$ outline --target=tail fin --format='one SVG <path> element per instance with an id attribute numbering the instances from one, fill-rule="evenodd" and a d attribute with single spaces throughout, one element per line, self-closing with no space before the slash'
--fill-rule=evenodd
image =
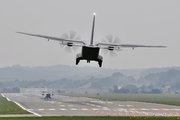
<path id="1" fill-rule="evenodd" d="M 94 13 L 93 21 L 92 30 L 91 39 L 90 44 L 92 47 L 93 43 L 94 32 L 95 20 L 96 13 Z"/>

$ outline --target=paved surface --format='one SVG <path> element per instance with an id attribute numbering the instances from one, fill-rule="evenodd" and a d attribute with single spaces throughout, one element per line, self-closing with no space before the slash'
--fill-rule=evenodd
<path id="1" fill-rule="evenodd" d="M 61 115 L 68 116 L 119 116 L 180 116 L 180 107 L 167 105 L 155 104 L 149 103 L 133 102 L 129 102 L 111 101 L 113 102 L 105 101 L 99 101 L 92 99 L 82 97 L 80 98 L 75 98 L 57 95 L 52 96 L 52 99 L 46 100 L 45 100 L 43 96 L 39 95 L 29 94 L 4 94 L 4 96 L 18 103 L 26 109 L 36 114 L 36 115 L 45 116 L 63 116 Z"/>

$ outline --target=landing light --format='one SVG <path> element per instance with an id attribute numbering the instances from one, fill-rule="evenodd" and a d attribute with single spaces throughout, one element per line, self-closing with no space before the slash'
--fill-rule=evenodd
<path id="1" fill-rule="evenodd" d="M 96 15 L 96 13 L 93 14 Z"/>

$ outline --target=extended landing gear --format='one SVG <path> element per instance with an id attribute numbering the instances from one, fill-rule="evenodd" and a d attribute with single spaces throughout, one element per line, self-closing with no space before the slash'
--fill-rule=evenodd
<path id="1" fill-rule="evenodd" d="M 102 62 L 98 62 L 100 68 L 101 66 L 102 68 Z"/>
<path id="2" fill-rule="evenodd" d="M 91 57 L 93 56 L 87 57 L 86 55 L 84 58 L 80 52 L 78 55 L 77 53 L 76 60 L 76 65 L 78 65 L 81 59 L 82 60 L 87 60 L 87 63 L 91 63 L 89 62 L 94 61 L 98 62 L 99 66 L 99 67 L 103 67 L 102 66 L 103 59 L 102 56 L 98 55 L 98 57 Z"/>
<path id="3" fill-rule="evenodd" d="M 76 59 L 76 65 L 79 65 L 77 64 L 81 61 Z"/>

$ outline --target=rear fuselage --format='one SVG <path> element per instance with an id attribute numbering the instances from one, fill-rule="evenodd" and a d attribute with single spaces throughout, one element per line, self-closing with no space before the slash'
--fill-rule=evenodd
<path id="1" fill-rule="evenodd" d="M 102 62 L 103 60 L 102 56 L 99 55 L 99 52 L 100 48 L 99 47 L 87 46 L 83 46 L 82 49 L 81 53 L 77 54 L 76 61 L 76 66 L 78 64 L 80 60 L 87 60 L 87 63 L 90 63 L 90 61 L 97 61 L 98 62 L 100 67 L 102 66 Z"/>

